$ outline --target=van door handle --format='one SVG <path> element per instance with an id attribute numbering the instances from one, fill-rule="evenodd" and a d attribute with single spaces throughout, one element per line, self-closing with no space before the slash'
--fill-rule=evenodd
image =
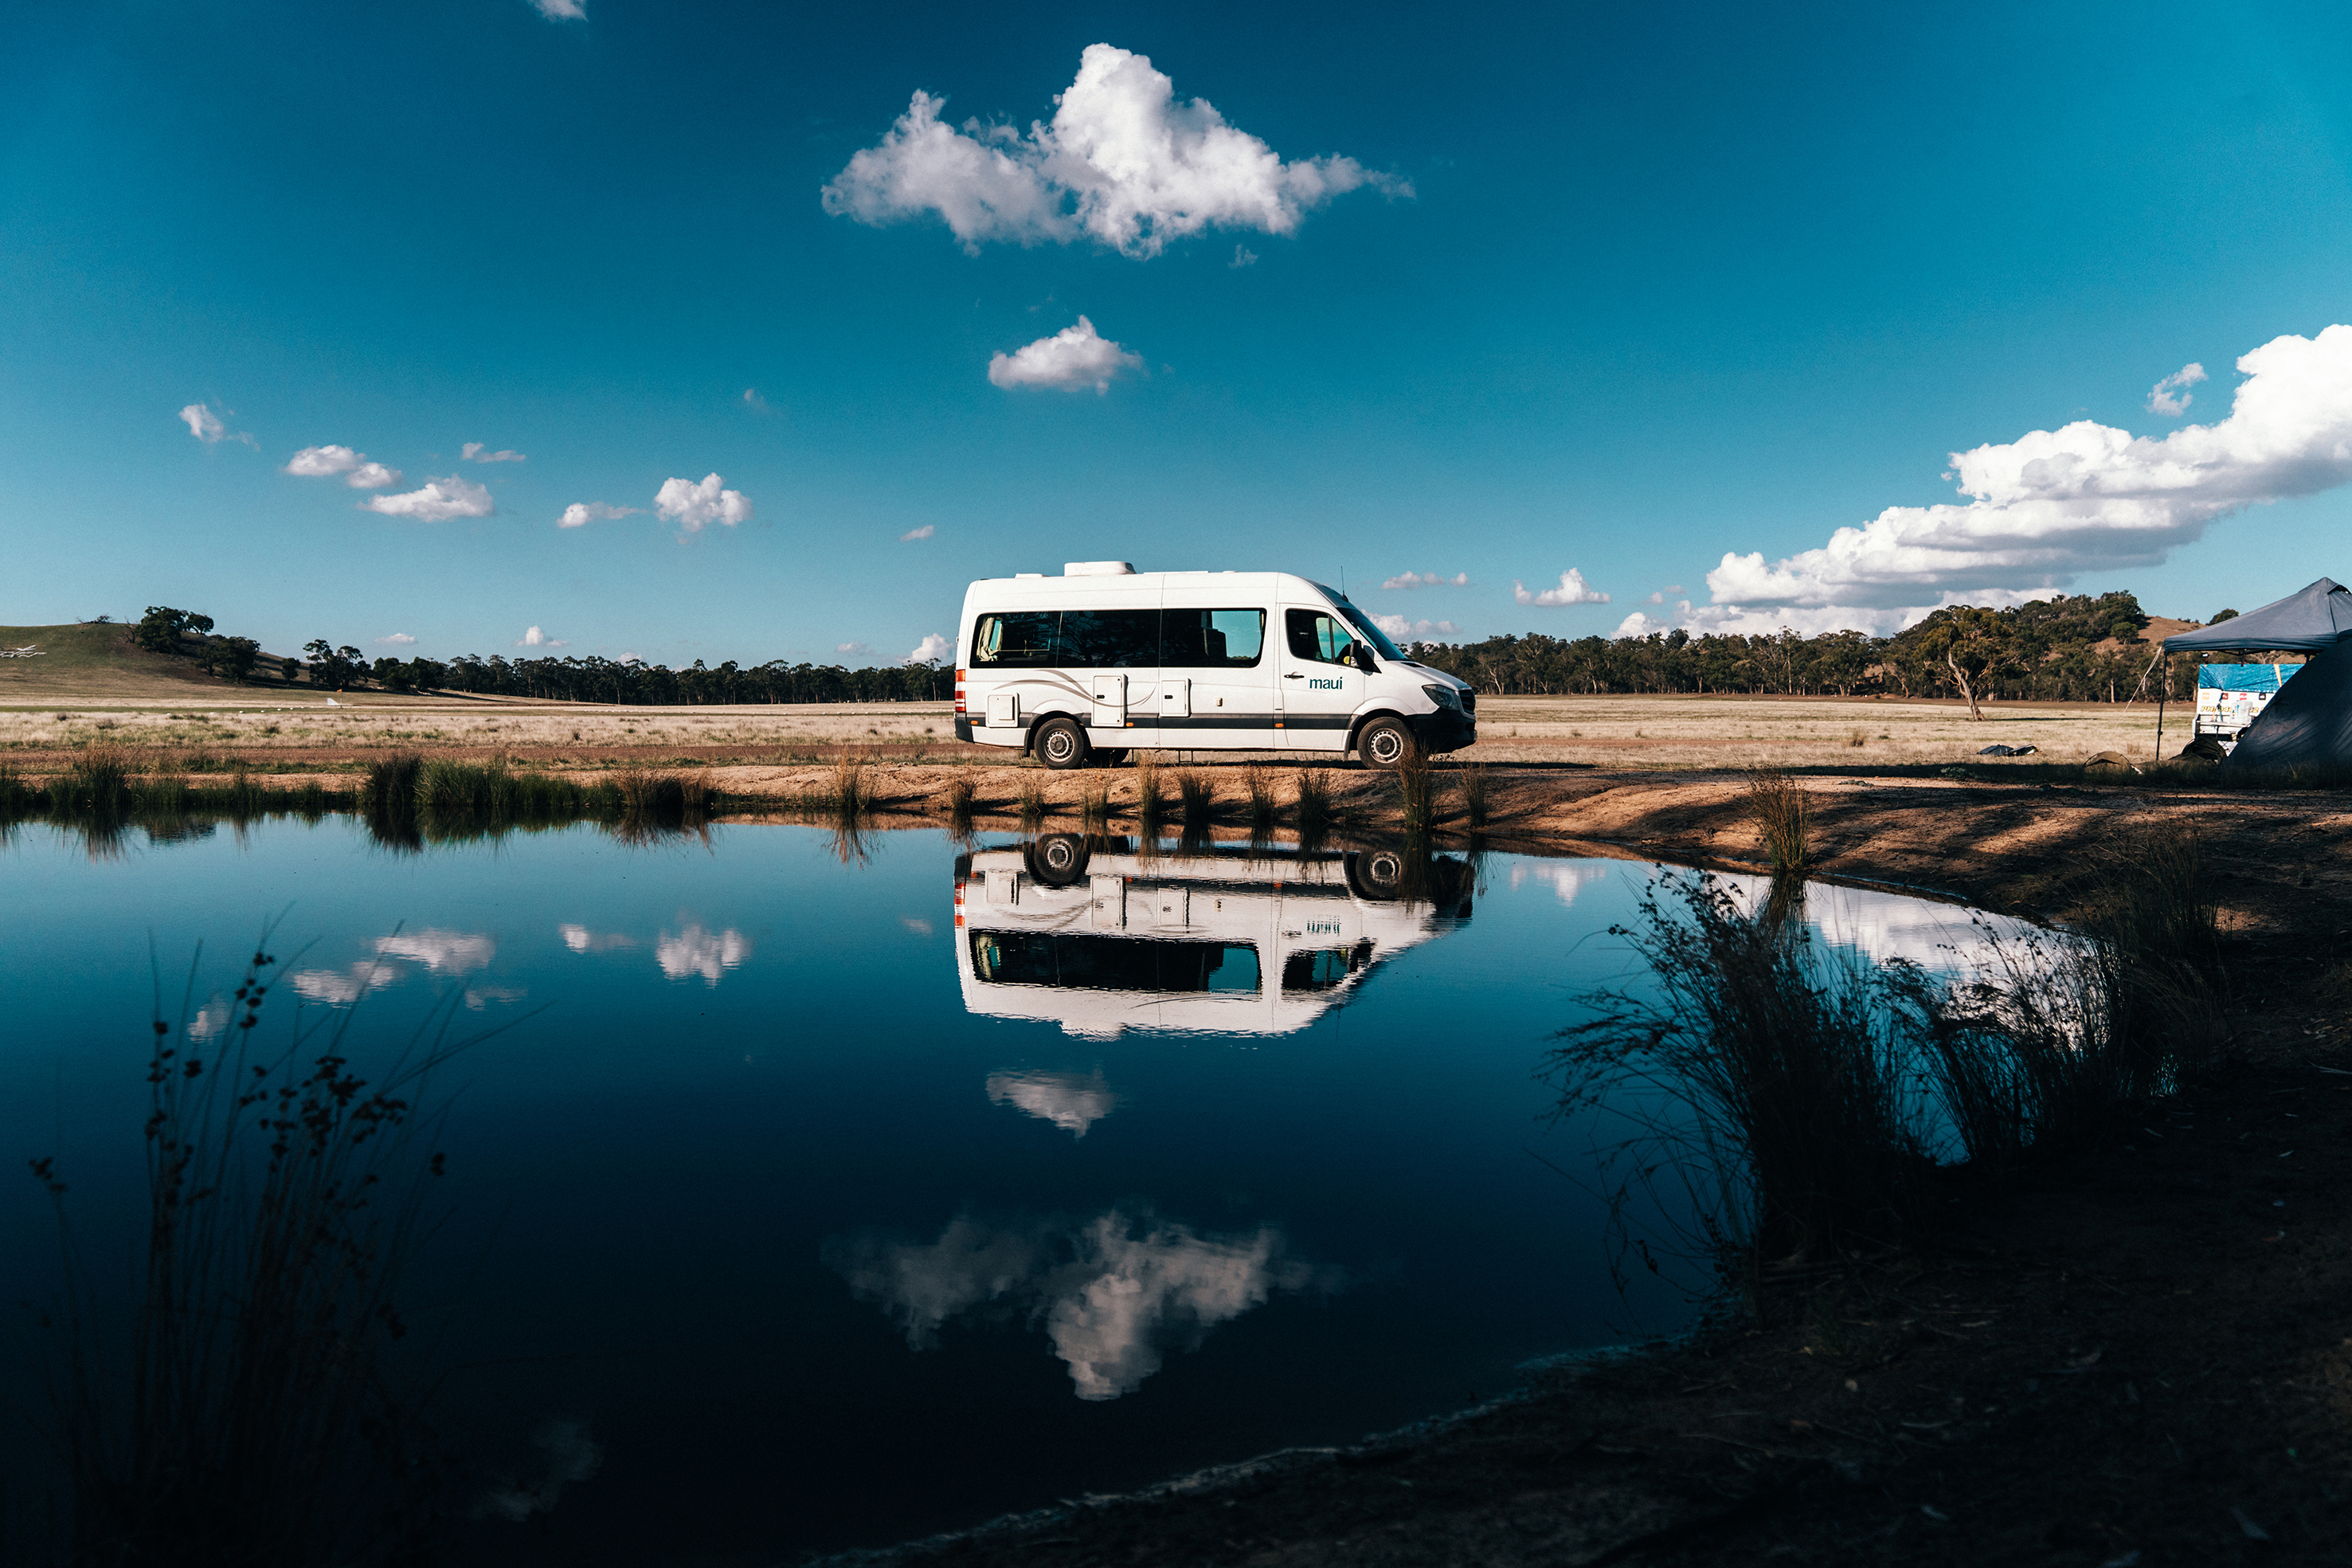
<path id="1" fill-rule="evenodd" d="M 1305 678 L 1302 674 L 1295 673 L 1288 673 L 1283 677 L 1286 679 L 1297 680 Z"/>

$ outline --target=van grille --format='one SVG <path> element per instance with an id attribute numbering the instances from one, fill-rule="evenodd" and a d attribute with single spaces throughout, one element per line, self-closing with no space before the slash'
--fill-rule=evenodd
<path id="1" fill-rule="evenodd" d="M 1476 709 L 1476 692 L 1473 689 L 1465 688 L 1460 695 L 1463 706 L 1466 713 L 1475 714 Z"/>

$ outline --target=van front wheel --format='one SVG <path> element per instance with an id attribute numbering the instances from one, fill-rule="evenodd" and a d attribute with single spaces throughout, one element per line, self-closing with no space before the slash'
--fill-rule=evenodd
<path id="1" fill-rule="evenodd" d="M 1420 753 L 1418 741 L 1407 726 L 1395 717 L 1381 717 L 1365 726 L 1357 737 L 1358 755 L 1372 766 L 1386 768 L 1398 767 L 1412 759 Z"/>
<path id="2" fill-rule="evenodd" d="M 1089 747 L 1084 733 L 1075 722 L 1065 716 L 1046 720 L 1035 732 L 1032 743 L 1033 752 L 1051 769 L 1063 770 L 1083 768 L 1088 759 Z"/>

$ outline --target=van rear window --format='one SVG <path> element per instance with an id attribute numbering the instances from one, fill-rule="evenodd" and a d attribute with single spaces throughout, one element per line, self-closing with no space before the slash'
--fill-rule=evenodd
<path id="1" fill-rule="evenodd" d="M 977 623 L 971 646 L 971 664 L 1001 667 L 1042 667 L 1055 664 L 1055 644 L 1060 612 L 1019 612 L 983 615 Z"/>

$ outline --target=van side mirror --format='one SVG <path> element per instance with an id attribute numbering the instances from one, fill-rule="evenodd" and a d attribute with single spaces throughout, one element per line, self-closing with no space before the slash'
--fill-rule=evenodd
<path id="1" fill-rule="evenodd" d="M 1379 668 L 1367 646 L 1360 642 L 1353 644 L 1351 649 L 1353 661 L 1359 670 L 1367 674 L 1378 673 Z"/>

